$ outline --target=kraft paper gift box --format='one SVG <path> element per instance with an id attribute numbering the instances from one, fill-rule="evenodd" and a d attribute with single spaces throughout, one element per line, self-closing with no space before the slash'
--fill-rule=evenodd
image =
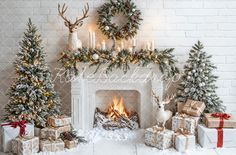
<path id="1" fill-rule="evenodd" d="M 151 128 L 147 128 L 145 131 L 145 144 L 151 146 L 155 147 L 162 150 L 165 149 L 170 148 L 172 146 L 172 142 L 173 138 L 172 137 L 174 133 L 173 131 L 166 129 L 163 131 L 162 132 L 162 128 L 155 126 Z"/>
<path id="2" fill-rule="evenodd" d="M 213 114 L 207 113 L 204 115 L 205 121 L 205 125 L 209 128 L 216 128 L 220 127 L 227 128 L 236 128 L 236 119 L 231 115 L 233 114 L 219 113 L 215 113 Z"/>
<path id="3" fill-rule="evenodd" d="M 199 117 L 201 115 L 205 108 L 206 107 L 204 103 L 199 101 L 196 101 L 188 99 L 186 103 L 185 103 L 183 107 L 182 112 L 192 116 Z"/>
<path id="4" fill-rule="evenodd" d="M 78 141 L 76 140 L 68 141 L 70 140 L 64 140 L 65 146 L 65 147 L 69 149 L 77 147 L 78 143 Z"/>
<path id="5" fill-rule="evenodd" d="M 21 155 L 31 155 L 38 152 L 39 150 L 39 138 L 37 137 L 31 137 L 19 138 L 19 137 L 13 140 L 12 141 L 12 151 L 14 154 Z"/>
<path id="6" fill-rule="evenodd" d="M 177 102 L 177 111 L 178 113 L 182 113 L 183 108 L 185 104 L 184 102 Z"/>
<path id="7" fill-rule="evenodd" d="M 71 117 L 65 116 L 60 116 L 54 117 L 56 116 L 50 116 L 48 119 L 48 125 L 54 127 L 58 127 L 68 125 L 72 124 L 71 123 Z"/>
<path id="8" fill-rule="evenodd" d="M 205 148 L 209 148 L 209 149 L 221 147 L 228 148 L 232 147 L 236 147 L 236 129 L 228 128 L 216 128 L 218 129 L 212 128 L 208 128 L 204 125 L 198 125 L 198 141 L 201 146 Z"/>
<path id="9" fill-rule="evenodd" d="M 40 143 L 40 150 L 43 152 L 54 152 L 63 151 L 65 146 L 64 142 L 60 139 L 58 139 L 54 141 L 48 140 L 41 140 Z"/>
<path id="10" fill-rule="evenodd" d="M 184 114 L 179 114 L 177 113 L 176 115 L 172 117 L 172 130 L 176 132 L 181 128 L 185 129 L 190 132 L 190 133 L 195 135 L 197 127 L 197 125 L 200 119 L 200 117 L 194 117 Z"/>
<path id="11" fill-rule="evenodd" d="M 54 140 L 58 139 L 61 133 L 70 131 L 71 130 L 71 126 L 69 125 L 64 126 L 55 128 L 53 127 L 48 127 L 41 129 L 40 134 L 40 138 L 45 139 L 50 138 Z"/>
<path id="12" fill-rule="evenodd" d="M 20 131 L 20 127 L 19 126 L 15 128 L 14 129 L 11 125 L 7 125 L 5 126 L 1 126 L 1 146 L 2 144 L 1 150 L 4 152 L 10 152 L 12 149 L 11 140 L 12 140 L 19 136 Z M 34 134 L 34 125 L 32 124 L 27 123 L 26 125 L 25 132 L 26 133 L 25 136 L 32 136 L 33 138 Z M 2 123 L 5 124 L 9 124 L 7 123 Z"/>
<path id="13" fill-rule="evenodd" d="M 175 147 L 177 151 L 181 152 L 185 152 L 189 150 L 194 150 L 196 146 L 196 139 L 194 135 L 192 134 L 186 133 L 182 133 L 178 132 L 174 134 L 173 139 L 174 139 L 173 142 Z"/>

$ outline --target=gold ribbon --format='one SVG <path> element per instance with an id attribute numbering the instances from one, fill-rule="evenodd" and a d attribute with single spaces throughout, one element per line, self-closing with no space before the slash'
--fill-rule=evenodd
<path id="1" fill-rule="evenodd" d="M 180 135 L 182 135 L 186 137 L 185 148 L 185 152 L 188 148 L 188 144 L 189 138 L 188 140 L 188 135 L 192 135 L 188 130 L 184 128 L 181 128 L 175 133 L 173 141 L 175 146 L 176 141 L 176 137 Z"/>
<path id="2" fill-rule="evenodd" d="M 192 117 L 184 113 L 177 113 L 176 116 L 181 117 L 181 120 L 179 128 L 185 128 L 185 118 L 189 118 Z"/>
<path id="3" fill-rule="evenodd" d="M 157 144 L 157 134 L 161 132 L 162 130 L 163 132 L 163 129 L 157 126 L 154 126 L 150 129 L 152 129 L 152 133 L 154 134 L 154 142 L 153 140 L 154 144 Z"/>

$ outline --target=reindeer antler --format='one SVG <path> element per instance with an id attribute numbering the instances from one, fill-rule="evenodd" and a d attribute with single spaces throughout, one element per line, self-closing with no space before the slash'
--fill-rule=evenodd
<path id="1" fill-rule="evenodd" d="M 68 7 L 65 5 L 65 2 L 62 7 L 62 9 L 59 3 L 58 5 L 58 9 L 59 15 L 66 21 L 64 22 L 70 23 L 70 20 L 67 19 L 64 15 L 64 14 L 67 10 Z"/>
<path id="2" fill-rule="evenodd" d="M 87 18 L 88 16 L 89 7 L 88 2 L 84 7 L 83 11 L 82 9 L 83 13 L 83 16 L 79 19 L 76 18 L 76 20 L 74 24 L 77 25 L 81 23 L 83 23 L 83 19 Z"/>
<path id="3" fill-rule="evenodd" d="M 172 94 L 170 97 L 169 95 L 164 99 L 166 100 L 162 103 L 166 104 L 170 103 L 171 100 L 175 98 L 176 94 Z"/>
<path id="4" fill-rule="evenodd" d="M 159 97 L 155 94 L 153 90 L 152 91 L 152 96 L 155 98 L 156 102 L 159 102 Z"/>

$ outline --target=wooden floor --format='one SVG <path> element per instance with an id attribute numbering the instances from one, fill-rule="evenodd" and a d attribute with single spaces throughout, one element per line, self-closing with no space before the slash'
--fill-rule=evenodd
<path id="1" fill-rule="evenodd" d="M 149 147 L 143 144 L 139 144 L 131 142 L 115 141 L 111 140 L 101 139 L 95 143 L 91 143 L 79 145 L 76 149 L 66 150 L 62 152 L 52 153 L 39 153 L 39 155 L 91 155 L 182 155 L 183 153 L 182 154 L 173 149 L 170 149 L 162 151 L 154 148 Z M 195 151 L 189 151 L 185 154 L 194 155 L 235 155 L 236 153 L 236 148 L 232 148 L 214 149 L 205 149 L 198 147 L 197 146 Z M 1 155 L 5 155 L 7 154 L 1 153 L 0 154 Z"/>

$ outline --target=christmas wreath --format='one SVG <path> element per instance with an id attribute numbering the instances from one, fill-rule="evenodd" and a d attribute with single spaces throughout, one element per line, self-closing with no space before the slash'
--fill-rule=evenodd
<path id="1" fill-rule="evenodd" d="M 117 40 L 123 39 L 127 39 L 131 38 L 135 36 L 139 27 L 141 19 L 140 14 L 141 16 L 141 11 L 137 9 L 135 4 L 129 0 L 118 0 L 116 1 L 110 0 L 110 2 L 103 5 L 101 7 L 98 11 L 98 26 L 101 31 L 105 35 L 110 39 Z M 116 14 L 120 14 L 121 12 L 127 19 L 127 23 L 122 26 L 118 26 L 116 23 L 112 23 L 111 20 Z"/>

